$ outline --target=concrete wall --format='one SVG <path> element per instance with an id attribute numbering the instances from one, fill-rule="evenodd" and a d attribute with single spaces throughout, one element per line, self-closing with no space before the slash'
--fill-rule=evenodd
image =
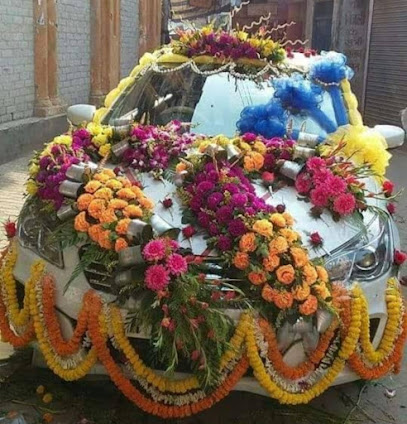
<path id="1" fill-rule="evenodd" d="M 32 0 L 0 0 L 0 123 L 26 118 L 32 116 L 34 101 L 34 70 L 33 17 L 33 7 Z"/>
<path id="2" fill-rule="evenodd" d="M 121 66 L 121 78 L 128 76 L 135 65 L 138 59 L 139 29 L 139 0 L 121 0 L 121 54 L 120 58 Z"/>
<path id="3" fill-rule="evenodd" d="M 90 86 L 90 0 L 57 0 L 58 42 L 58 51 L 59 91 L 61 99 L 69 106 L 73 104 L 89 102 Z"/>

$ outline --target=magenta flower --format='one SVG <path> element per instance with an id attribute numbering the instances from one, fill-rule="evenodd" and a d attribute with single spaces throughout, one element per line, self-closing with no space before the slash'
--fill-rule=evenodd
<path id="1" fill-rule="evenodd" d="M 225 223 L 229 222 L 232 218 L 233 210 L 230 206 L 221 206 L 216 213 L 216 217 L 219 221 L 221 223 Z"/>
<path id="2" fill-rule="evenodd" d="M 234 219 L 229 223 L 228 228 L 230 235 L 237 237 L 241 236 L 246 233 L 246 226 L 242 220 L 240 219 Z"/>
<path id="3" fill-rule="evenodd" d="M 208 208 L 213 210 L 217 208 L 218 205 L 222 202 L 223 198 L 224 198 L 222 193 L 216 192 L 210 195 L 207 200 L 207 204 Z"/>
<path id="4" fill-rule="evenodd" d="M 338 195 L 345 192 L 347 185 L 344 179 L 338 176 L 329 176 L 326 182 L 326 185 L 331 195 Z"/>
<path id="5" fill-rule="evenodd" d="M 336 198 L 333 205 L 334 211 L 344 216 L 352 214 L 354 212 L 356 205 L 356 201 L 354 196 L 350 193 L 345 193 L 347 194 L 342 194 Z"/>
<path id="6" fill-rule="evenodd" d="M 326 207 L 328 203 L 329 197 L 329 193 L 325 186 L 322 186 L 322 185 L 310 191 L 311 200 L 312 204 L 317 207 Z"/>
<path id="7" fill-rule="evenodd" d="M 326 167 L 326 165 L 325 160 L 319 157 L 315 156 L 309 159 L 308 158 L 306 165 L 308 170 L 314 172 Z"/>
<path id="8" fill-rule="evenodd" d="M 166 255 L 166 247 L 165 242 L 161 239 L 156 239 L 158 240 L 153 240 L 148 243 L 147 244 L 144 248 L 143 251 L 143 255 L 147 261 L 156 261 L 164 259 Z"/>
<path id="9" fill-rule="evenodd" d="M 176 254 L 171 254 L 168 258 L 166 263 L 171 274 L 176 275 L 180 275 L 184 273 L 188 270 L 188 267 L 187 262 L 185 258 L 179 254 L 174 253 Z"/>
<path id="10" fill-rule="evenodd" d="M 145 274 L 145 283 L 147 288 L 154 291 L 160 291 L 164 289 L 169 284 L 170 278 L 168 270 L 162 265 L 151 265 L 147 270 Z"/>
<path id="11" fill-rule="evenodd" d="M 299 174 L 295 182 L 295 186 L 298 193 L 303 194 L 308 194 L 312 187 L 312 182 L 308 173 L 302 173 L 300 174 Z"/>
<path id="12" fill-rule="evenodd" d="M 222 235 L 218 238 L 217 247 L 222 251 L 227 251 L 231 250 L 232 246 L 232 242 L 230 238 L 226 236 Z"/>

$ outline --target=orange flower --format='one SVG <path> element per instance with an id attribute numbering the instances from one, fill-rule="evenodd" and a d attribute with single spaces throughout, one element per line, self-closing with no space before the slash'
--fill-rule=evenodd
<path id="1" fill-rule="evenodd" d="M 318 275 L 318 277 L 322 282 L 326 283 L 329 281 L 329 277 L 328 273 L 324 267 L 320 266 L 316 266 L 316 270 Z"/>
<path id="2" fill-rule="evenodd" d="M 275 255 L 269 255 L 268 257 L 263 259 L 263 267 L 264 267 L 266 271 L 271 272 L 275 270 L 280 264 L 280 260 L 279 256 Z"/>
<path id="3" fill-rule="evenodd" d="M 299 234 L 295 231 L 291 229 L 287 228 L 282 228 L 284 229 L 280 229 L 279 232 L 283 237 L 285 237 L 288 243 L 291 244 L 295 242 L 299 239 Z"/>
<path id="4" fill-rule="evenodd" d="M 310 286 L 302 284 L 304 285 L 300 285 L 294 288 L 294 290 L 292 291 L 294 299 L 298 301 L 303 301 L 309 297 L 311 293 L 311 291 Z"/>
<path id="5" fill-rule="evenodd" d="M 176 166 L 176 173 L 180 173 L 186 170 L 187 169 L 187 165 L 185 163 L 181 162 L 179 162 Z"/>
<path id="6" fill-rule="evenodd" d="M 85 189 L 86 192 L 89 193 L 93 194 L 94 193 L 100 188 L 102 187 L 102 186 L 101 182 L 93 180 L 86 184 Z"/>
<path id="7" fill-rule="evenodd" d="M 130 200 L 132 200 L 136 198 L 136 194 L 130 189 L 132 188 L 122 188 L 117 192 L 117 196 L 121 199 Z"/>
<path id="8" fill-rule="evenodd" d="M 119 181 L 122 184 L 124 188 L 129 188 L 133 185 L 132 184 L 128 178 L 126 177 L 120 177 L 120 176 L 116 178 L 118 182 Z"/>
<path id="9" fill-rule="evenodd" d="M 234 263 L 235 267 L 241 270 L 242 270 L 246 269 L 249 265 L 249 257 L 247 253 L 242 252 L 238 252 L 235 256 L 233 260 L 233 265 Z"/>
<path id="10" fill-rule="evenodd" d="M 139 202 L 142 207 L 149 210 L 153 209 L 154 205 L 154 202 L 149 198 L 145 197 L 142 197 L 138 199 Z"/>
<path id="11" fill-rule="evenodd" d="M 45 413 L 42 418 L 45 423 L 51 423 L 53 421 L 54 417 L 52 414 L 53 413 Z"/>
<path id="12" fill-rule="evenodd" d="M 88 208 L 90 203 L 93 199 L 93 195 L 88 193 L 84 193 L 78 198 L 77 203 L 77 204 L 79 211 L 86 211 Z"/>
<path id="13" fill-rule="evenodd" d="M 112 199 L 109 203 L 109 208 L 111 208 L 117 210 L 123 209 L 127 207 L 128 206 L 128 202 L 124 200 L 120 199 Z"/>
<path id="14" fill-rule="evenodd" d="M 303 315 L 310 315 L 314 314 L 317 310 L 318 306 L 318 301 L 316 297 L 312 295 L 310 295 L 299 307 L 299 312 Z"/>
<path id="15" fill-rule="evenodd" d="M 286 222 L 287 227 L 288 226 L 290 226 L 294 225 L 294 219 L 290 213 L 286 212 L 285 212 L 282 214 Z"/>
<path id="16" fill-rule="evenodd" d="M 104 200 L 100 199 L 93 199 L 89 205 L 88 212 L 92 217 L 96 219 L 100 219 L 100 217 L 105 210 L 106 208 L 106 203 Z"/>
<path id="17" fill-rule="evenodd" d="M 118 234 L 122 235 L 126 235 L 127 233 L 128 227 L 131 221 L 129 218 L 125 218 L 125 219 L 120 220 L 117 225 L 115 230 Z"/>
<path id="18" fill-rule="evenodd" d="M 95 225 L 93 225 L 89 228 L 88 233 L 88 234 L 93 241 L 97 243 L 99 242 L 99 240 L 100 234 L 102 230 L 102 226 L 99 224 Z"/>
<path id="19" fill-rule="evenodd" d="M 108 201 L 112 199 L 113 195 L 113 193 L 111 189 L 105 187 L 96 191 L 94 195 L 96 199 L 97 198 L 102 199 Z"/>
<path id="20" fill-rule="evenodd" d="M 130 205 L 126 207 L 123 212 L 126 217 L 133 218 L 139 218 L 143 216 L 143 212 L 141 208 L 138 206 L 134 205 Z"/>
<path id="21" fill-rule="evenodd" d="M 275 296 L 277 292 L 268 284 L 265 284 L 262 290 L 262 298 L 268 302 L 273 302 L 274 300 L 274 296 Z"/>
<path id="22" fill-rule="evenodd" d="M 273 226 L 270 222 L 265 219 L 261 219 L 263 220 L 258 220 L 254 223 L 253 227 L 253 231 L 257 233 L 266 237 L 271 237 L 273 233 Z"/>
<path id="23" fill-rule="evenodd" d="M 287 251 L 288 249 L 288 245 L 287 241 L 284 237 L 280 236 L 279 236 L 272 240 L 269 244 L 269 249 L 270 255 L 274 255 L 283 253 Z"/>
<path id="24" fill-rule="evenodd" d="M 267 278 L 265 272 L 262 271 L 258 272 L 253 272 L 255 271 L 248 273 L 248 278 L 251 283 L 255 285 L 260 285 L 266 282 Z"/>
<path id="25" fill-rule="evenodd" d="M 116 179 L 111 179 L 106 182 L 106 187 L 107 187 L 111 189 L 116 191 L 121 189 L 123 186 L 123 184 L 119 181 Z"/>
<path id="26" fill-rule="evenodd" d="M 303 249 L 298 247 L 293 247 L 289 250 L 294 260 L 295 267 L 297 268 L 301 268 L 305 266 L 308 262 L 308 256 L 307 252 Z"/>
<path id="27" fill-rule="evenodd" d="M 114 222 L 118 220 L 118 219 L 115 213 L 114 209 L 109 208 L 102 212 L 102 213 L 100 217 L 100 222 L 103 224 L 109 224 Z"/>
<path id="28" fill-rule="evenodd" d="M 118 252 L 119 252 L 124 249 L 128 247 L 128 245 L 127 241 L 123 238 L 118 238 L 115 243 L 115 251 Z"/>
<path id="29" fill-rule="evenodd" d="M 288 285 L 292 283 L 294 281 L 295 277 L 295 271 L 292 265 L 286 265 L 279 267 L 276 272 L 276 274 L 278 281 L 284 284 Z"/>
<path id="30" fill-rule="evenodd" d="M 75 230 L 81 232 L 87 232 L 90 226 L 86 219 L 86 212 L 82 211 L 84 212 L 80 212 L 75 218 L 74 225 Z"/>
<path id="31" fill-rule="evenodd" d="M 278 213 L 275 213 L 271 215 L 270 220 L 272 223 L 278 227 L 283 228 L 286 226 L 286 221 L 282 214 Z"/>
<path id="32" fill-rule="evenodd" d="M 144 193 L 143 192 L 138 186 L 134 185 L 130 187 L 130 188 L 136 196 L 137 198 L 144 197 Z"/>
<path id="33" fill-rule="evenodd" d="M 287 309 L 291 308 L 294 299 L 291 293 L 286 291 L 276 291 L 275 295 L 273 297 L 273 301 L 278 308 L 281 309 Z"/>
<path id="34" fill-rule="evenodd" d="M 114 171 L 108 168 L 104 168 L 101 172 L 104 176 L 105 175 L 109 177 L 109 179 L 114 178 L 116 178 L 116 175 Z"/>
<path id="35" fill-rule="evenodd" d="M 106 183 L 110 178 L 109 176 L 101 172 L 96 174 L 93 177 L 94 180 L 99 181 L 102 183 Z"/>
<path id="36" fill-rule="evenodd" d="M 110 250 L 113 248 L 113 244 L 110 238 L 111 232 L 107 230 L 100 232 L 99 239 L 98 241 L 100 246 L 105 249 Z"/>
<path id="37" fill-rule="evenodd" d="M 318 277 L 318 275 L 316 270 L 309 262 L 308 264 L 304 266 L 302 270 L 303 274 L 303 282 L 306 284 L 311 285 L 315 283 Z"/>
<path id="38" fill-rule="evenodd" d="M 244 158 L 244 169 L 249 172 L 256 171 L 260 170 L 263 167 L 264 163 L 264 158 L 260 153 L 251 151 Z"/>
<path id="39" fill-rule="evenodd" d="M 239 243 L 239 247 L 241 251 L 246 252 L 251 252 L 255 251 L 257 247 L 256 238 L 255 234 L 253 233 L 245 233 L 241 238 Z"/>
<path id="40" fill-rule="evenodd" d="M 313 292 L 324 300 L 325 300 L 330 297 L 332 297 L 332 295 L 324 282 L 321 282 L 321 283 L 313 285 L 312 288 Z"/>

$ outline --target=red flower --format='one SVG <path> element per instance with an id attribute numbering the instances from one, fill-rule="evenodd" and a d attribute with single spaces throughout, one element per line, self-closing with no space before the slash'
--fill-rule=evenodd
<path id="1" fill-rule="evenodd" d="M 16 234 L 17 231 L 16 224 L 13 220 L 12 222 L 9 218 L 4 224 L 4 229 L 7 237 L 9 238 L 13 238 Z"/>
<path id="2" fill-rule="evenodd" d="M 394 184 L 392 181 L 388 180 L 386 180 L 383 184 L 382 189 L 383 187 L 383 192 L 384 192 L 386 196 L 391 196 L 393 192 L 394 188 Z"/>
<path id="3" fill-rule="evenodd" d="M 350 193 L 345 193 L 347 194 L 342 194 L 340 195 L 335 199 L 333 207 L 334 207 L 334 211 L 338 213 L 343 216 L 348 215 L 349 215 L 354 212 L 356 205 L 356 201 L 354 195 Z"/>
<path id="4" fill-rule="evenodd" d="M 191 238 L 196 232 L 195 228 L 192 226 L 190 225 L 182 229 L 182 234 L 183 232 L 184 237 L 189 238 Z"/>
<path id="5" fill-rule="evenodd" d="M 162 203 L 165 208 L 167 208 L 167 209 L 172 207 L 173 205 L 173 200 L 170 198 L 166 198 L 168 199 L 164 199 Z"/>
<path id="6" fill-rule="evenodd" d="M 264 172 L 263 172 L 261 177 L 264 184 L 264 185 L 268 186 L 272 184 L 274 181 L 275 177 L 273 173 L 271 172 L 266 171 Z"/>
<path id="7" fill-rule="evenodd" d="M 405 262 L 407 258 L 407 254 L 398 250 L 395 250 L 394 253 L 394 262 L 397 266 L 401 266 Z"/>
<path id="8" fill-rule="evenodd" d="M 396 207 L 394 203 L 388 203 L 387 205 L 387 209 L 390 214 L 393 215 L 396 211 Z"/>
<path id="9" fill-rule="evenodd" d="M 196 361 L 198 360 L 200 356 L 200 352 L 198 350 L 194 350 L 191 354 L 191 360 Z"/>
<path id="10" fill-rule="evenodd" d="M 323 239 L 319 233 L 317 232 L 313 232 L 310 236 L 310 241 L 313 246 L 318 247 L 316 246 L 321 246 L 323 243 Z"/>

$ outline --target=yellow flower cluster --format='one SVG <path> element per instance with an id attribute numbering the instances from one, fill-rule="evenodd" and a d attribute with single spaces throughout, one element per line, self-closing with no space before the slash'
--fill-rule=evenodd
<path id="1" fill-rule="evenodd" d="M 113 130 L 112 127 L 99 124 L 92 122 L 87 125 L 87 130 L 91 133 L 92 137 L 92 143 L 99 149 L 98 152 L 100 156 L 105 157 L 110 154 L 111 149 L 111 145 L 109 142 L 113 134 Z"/>

